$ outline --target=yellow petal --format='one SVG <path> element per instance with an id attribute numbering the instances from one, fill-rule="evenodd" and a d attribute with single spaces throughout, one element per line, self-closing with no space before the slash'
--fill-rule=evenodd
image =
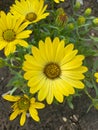
<path id="1" fill-rule="evenodd" d="M 81 89 L 85 88 L 84 87 L 84 85 L 81 81 L 68 78 L 64 76 L 62 76 L 60 77 L 73 87 Z"/>
<path id="2" fill-rule="evenodd" d="M 55 85 L 53 89 L 53 92 L 56 99 L 58 101 L 61 103 L 63 102 L 63 95 L 59 90 L 58 92 L 58 87 Z"/>
<path id="3" fill-rule="evenodd" d="M 68 70 L 77 68 L 81 66 L 82 65 L 82 61 L 84 58 L 84 56 L 82 55 L 78 55 L 76 56 L 75 57 L 75 58 L 69 62 L 61 66 L 61 69 L 64 70 Z"/>
<path id="4" fill-rule="evenodd" d="M 45 81 L 45 79 L 44 76 L 39 73 L 38 73 L 38 75 L 35 75 L 38 72 L 34 73 L 34 71 L 33 71 L 33 77 L 29 79 L 29 81 L 28 81 L 28 86 L 33 87 L 36 86 L 37 87 L 39 84 L 40 83 L 40 86 L 43 86 Z M 26 76 L 24 75 L 24 76 Z M 35 76 L 34 75 L 35 75 Z M 28 77 L 27 77 L 28 78 Z"/>
<path id="5" fill-rule="evenodd" d="M 52 81 L 50 79 L 49 81 L 48 85 L 49 84 L 47 97 L 46 98 L 47 103 L 50 104 L 53 102 L 54 95 L 53 92 L 54 85 Z"/>
<path id="6" fill-rule="evenodd" d="M 53 51 L 52 46 L 52 42 L 50 38 L 51 37 L 47 37 L 45 40 L 45 45 L 44 43 L 45 48 L 44 52 L 45 50 L 44 55 L 46 56 L 47 62 L 50 62 L 53 57 Z"/>
<path id="7" fill-rule="evenodd" d="M 29 111 L 31 116 L 35 121 L 39 121 L 41 119 L 39 119 L 37 110 L 31 107 L 30 107 Z"/>
<path id="8" fill-rule="evenodd" d="M 18 115 L 19 113 L 20 115 L 20 112 L 17 108 L 10 116 L 10 120 L 14 120 Z"/>
<path id="9" fill-rule="evenodd" d="M 61 66 L 62 65 L 66 63 L 69 62 L 74 58 L 78 51 L 79 50 L 75 50 L 69 53 L 67 51 L 61 62 Z"/>
<path id="10" fill-rule="evenodd" d="M 16 49 L 16 47 L 14 43 L 8 43 L 4 50 L 5 55 L 7 56 L 11 53 L 14 53 Z"/>
<path id="11" fill-rule="evenodd" d="M 33 46 L 32 49 L 32 53 L 37 62 L 38 62 L 43 65 L 45 64 L 45 62 L 43 58 L 41 56 L 40 52 L 38 48 Z M 44 51 L 43 53 L 45 54 Z"/>
<path id="12" fill-rule="evenodd" d="M 43 101 L 46 97 L 48 93 L 49 89 L 49 87 L 48 82 L 46 85 L 46 81 L 41 88 L 38 93 L 38 99 L 39 101 Z"/>
<path id="13" fill-rule="evenodd" d="M 21 116 L 20 121 L 20 125 L 23 126 L 26 120 L 26 112 L 24 111 Z"/>
<path id="14" fill-rule="evenodd" d="M 18 101 L 20 98 L 20 96 L 16 96 L 8 95 L 4 95 L 3 98 L 9 101 L 14 102 Z"/>
<path id="15" fill-rule="evenodd" d="M 22 39 L 18 40 L 15 40 L 16 44 L 18 44 L 24 47 L 28 47 L 28 43 L 24 40 L 20 40 Z"/>
<path id="16" fill-rule="evenodd" d="M 35 102 L 35 98 L 33 96 L 30 100 L 31 104 L 34 104 Z"/>
<path id="17" fill-rule="evenodd" d="M 61 62 L 61 61 L 64 56 L 64 47 L 65 43 L 63 39 L 60 43 L 59 41 L 59 44 L 55 53 L 54 51 L 55 54 L 56 52 L 55 57 L 54 61 L 57 62 Z"/>
<path id="18" fill-rule="evenodd" d="M 18 39 L 28 38 L 32 32 L 31 30 L 27 30 L 23 31 L 17 34 L 16 37 Z"/>
<path id="19" fill-rule="evenodd" d="M 63 71 L 62 74 L 62 75 L 66 76 L 66 77 L 74 80 L 75 78 L 75 80 L 80 79 L 80 80 L 85 78 L 85 76 L 81 73 L 73 71 L 69 71 L 71 70 L 67 71 Z"/>
<path id="20" fill-rule="evenodd" d="M 7 46 L 5 45 L 9 44 L 5 41 L 0 41 L 1 42 L 0 45 L 0 50 L 1 50 L 5 47 Z"/>
<path id="21" fill-rule="evenodd" d="M 14 28 L 14 30 L 16 33 L 19 27 L 23 21 L 23 18 L 19 18 L 18 20 L 17 18 L 17 23 Z"/>
<path id="22" fill-rule="evenodd" d="M 9 12 L 7 15 L 7 20 L 6 18 L 7 24 L 7 28 L 11 29 L 13 22 L 13 17 Z"/>
<path id="23" fill-rule="evenodd" d="M 21 32 L 28 26 L 28 22 L 25 22 L 21 24 L 18 29 L 16 33 L 17 33 L 17 34 Z M 30 31 L 29 29 L 30 32 L 28 33 L 32 33 L 31 29 Z"/>
<path id="24" fill-rule="evenodd" d="M 45 107 L 45 105 L 44 104 L 39 102 L 34 102 L 36 103 L 32 104 L 32 107 L 39 109 L 41 109 Z"/>

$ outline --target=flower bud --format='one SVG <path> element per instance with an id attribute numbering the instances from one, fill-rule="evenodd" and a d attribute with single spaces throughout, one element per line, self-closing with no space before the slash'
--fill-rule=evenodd
<path id="1" fill-rule="evenodd" d="M 66 13 L 64 12 L 63 8 L 59 8 L 58 10 L 57 8 L 57 12 L 56 23 L 58 26 L 65 26 L 68 20 L 68 17 Z"/>
<path id="2" fill-rule="evenodd" d="M 81 5 L 80 2 L 77 1 L 75 5 L 74 4 L 74 9 L 75 11 L 79 10 Z"/>
<path id="3" fill-rule="evenodd" d="M 93 19 L 93 23 L 94 25 L 98 25 L 98 18 L 94 18 L 96 19 Z"/>
<path id="4" fill-rule="evenodd" d="M 91 8 L 87 8 L 84 13 L 85 16 L 89 16 L 91 14 L 92 10 Z"/>
<path id="5" fill-rule="evenodd" d="M 67 27 L 69 30 L 73 30 L 74 28 L 74 24 L 73 23 L 69 23 L 67 26 Z"/>
<path id="6" fill-rule="evenodd" d="M 79 16 L 78 21 L 77 19 L 78 25 L 82 25 L 85 24 L 86 19 L 85 18 L 84 16 Z"/>

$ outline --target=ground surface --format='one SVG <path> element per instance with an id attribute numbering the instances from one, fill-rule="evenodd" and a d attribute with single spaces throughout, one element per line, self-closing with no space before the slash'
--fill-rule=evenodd
<path id="1" fill-rule="evenodd" d="M 19 126 L 19 118 L 18 118 L 13 121 L 9 121 L 9 116 L 11 112 L 10 105 L 11 104 L 2 99 L 1 95 L 9 90 L 10 89 L 6 87 L 6 85 L 10 78 L 10 74 L 7 68 L 2 68 L 4 69 L 0 69 L 0 130 L 98 130 L 98 111 L 93 108 L 87 113 L 87 110 L 90 104 L 90 100 L 88 98 L 84 93 L 80 98 L 76 98 L 73 100 L 74 108 L 73 110 L 68 107 L 68 105 L 66 105 L 66 102 L 62 104 L 56 105 L 58 104 L 54 104 L 50 106 L 48 106 L 44 109 L 40 111 L 39 110 L 39 115 L 41 118 L 41 122 L 39 123 L 34 122 L 31 118 L 28 118 L 24 126 L 22 127 Z M 96 0 L 85 0 L 84 3 L 83 9 L 86 7 L 91 7 L 93 10 L 93 14 L 97 16 L 98 16 L 98 3 L 96 3 Z M 7 11 L 13 0 L 0 0 L 0 9 Z M 63 4 L 63 6 L 67 12 L 69 11 L 70 13 L 70 3 L 66 2 L 66 4 Z M 0 51 L 0 57 L 2 57 L 2 53 Z M 91 93 L 93 93 L 92 91 Z"/>

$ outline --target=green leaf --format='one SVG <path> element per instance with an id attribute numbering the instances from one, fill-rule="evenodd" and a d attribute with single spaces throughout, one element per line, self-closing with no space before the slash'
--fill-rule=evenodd
<path id="1" fill-rule="evenodd" d="M 67 97 L 67 102 L 70 108 L 73 109 L 74 109 L 74 106 L 72 102 L 73 97 L 72 96 L 68 96 L 70 97 Z"/>
<path id="2" fill-rule="evenodd" d="M 90 38 L 96 42 L 98 42 L 98 37 L 96 37 L 90 36 Z"/>
<path id="3" fill-rule="evenodd" d="M 93 88 L 93 86 L 91 82 L 86 80 L 85 81 L 85 85 L 89 88 Z"/>
<path id="4" fill-rule="evenodd" d="M 93 65 L 93 69 L 95 72 L 98 68 L 98 60 L 95 60 L 95 61 Z"/>

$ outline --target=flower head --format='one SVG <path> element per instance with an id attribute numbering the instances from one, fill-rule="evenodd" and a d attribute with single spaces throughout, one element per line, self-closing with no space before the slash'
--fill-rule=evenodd
<path id="1" fill-rule="evenodd" d="M 33 32 L 30 30 L 23 30 L 29 25 L 25 22 L 26 23 L 23 23 L 23 19 L 18 19 L 15 17 L 13 17 L 9 12 L 7 15 L 2 11 L 1 11 L 0 26 L 0 49 L 1 51 L 4 47 L 5 48 L 4 51 L 5 55 L 7 56 L 11 53 L 15 52 L 16 48 L 16 45 L 21 45 L 19 46 L 27 47 L 28 45 L 28 43 L 24 40 L 22 39 L 30 37 L 28 36 Z"/>
<path id="2" fill-rule="evenodd" d="M 39 121 L 40 120 L 38 115 L 38 111 L 35 109 L 41 109 L 45 107 L 46 106 L 42 103 L 38 102 L 36 102 L 34 97 L 30 98 L 26 95 L 20 96 L 5 95 L 4 97 L 3 95 L 3 98 L 11 102 L 15 102 L 14 103 L 12 106 L 13 112 L 10 116 L 10 120 L 14 120 L 17 116 L 21 114 L 20 123 L 21 126 L 23 126 L 26 120 L 26 114 L 29 110 L 29 112 L 31 116 L 35 121 Z"/>
<path id="3" fill-rule="evenodd" d="M 54 0 L 55 3 L 60 3 L 60 1 L 63 2 L 65 1 L 63 0 Z"/>
<path id="4" fill-rule="evenodd" d="M 35 23 L 41 20 L 42 19 L 46 18 L 49 14 L 50 13 L 44 13 L 47 7 L 47 5 L 44 6 L 44 0 L 19 0 L 21 1 L 15 0 L 15 4 L 12 5 L 12 7 L 10 7 L 10 12 L 14 15 L 18 17 L 22 17 L 22 18 L 30 23 Z"/>
<path id="5" fill-rule="evenodd" d="M 97 71 L 94 75 L 95 79 L 96 77 L 96 82 L 98 82 L 98 73 Z"/>
<path id="6" fill-rule="evenodd" d="M 84 84 L 80 80 L 84 79 L 84 75 L 82 73 L 86 72 L 87 70 L 88 69 L 84 66 L 82 66 L 82 62 L 84 58 L 84 56 L 82 55 L 76 55 L 78 51 L 79 50 L 73 50 L 74 46 L 73 44 L 70 44 L 65 47 L 64 39 L 60 41 L 58 37 L 54 38 L 53 43 L 50 38 L 51 37 L 47 37 L 45 40 L 45 44 L 44 42 L 40 40 L 39 43 L 39 50 L 38 48 L 33 46 L 32 49 L 32 54 L 34 55 L 28 55 L 30 54 L 25 55 L 26 62 L 24 60 L 23 69 L 25 72 L 24 77 L 27 81 L 28 79 L 28 86 L 30 87 L 30 91 L 31 93 L 35 93 L 38 92 L 38 100 L 42 101 L 42 100 L 46 99 L 47 103 L 50 104 L 53 102 L 54 96 L 58 102 L 63 102 L 63 97 L 65 96 L 69 96 L 69 94 L 74 94 L 75 92 L 74 88 L 84 89 Z"/>

